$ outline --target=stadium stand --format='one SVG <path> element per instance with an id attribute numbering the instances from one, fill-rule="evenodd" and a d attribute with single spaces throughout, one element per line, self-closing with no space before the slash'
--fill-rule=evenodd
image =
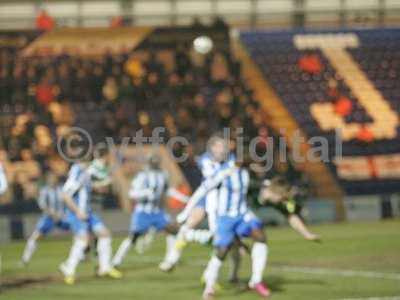
<path id="1" fill-rule="evenodd" d="M 71 48 L 71 36 L 81 39 L 74 29 L 54 31 L 41 36 L 18 52 L 6 47 L 1 49 L 2 77 L 1 111 L 0 122 L 2 129 L 1 144 L 6 150 L 14 183 L 18 198 L 33 199 L 37 191 L 35 187 L 41 170 L 51 167 L 63 175 L 67 168 L 55 151 L 54 142 L 66 133 L 70 126 L 85 127 L 96 143 L 108 136 L 121 143 L 123 136 L 133 136 L 140 128 L 148 137 L 156 126 L 164 126 L 166 139 L 177 135 L 186 136 L 192 144 L 187 148 L 177 147 L 173 149 L 178 155 L 185 151 L 191 155 L 189 162 L 180 164 L 183 172 L 194 187 L 198 180 L 193 169 L 193 156 L 204 149 L 206 138 L 214 131 L 222 127 L 243 128 L 247 143 L 253 136 L 264 140 L 269 136 L 277 136 L 276 128 L 296 129 L 297 124 L 306 136 L 326 136 L 332 147 L 335 142 L 334 128 L 342 128 L 344 160 L 325 164 L 307 164 L 301 167 L 313 181 L 315 196 L 342 199 L 342 189 L 347 195 L 389 193 L 398 191 L 399 176 L 398 89 L 395 83 L 398 76 L 398 60 L 396 50 L 399 46 L 399 30 L 391 29 L 377 30 L 305 31 L 268 32 L 258 31 L 242 32 L 240 39 L 263 76 L 258 82 L 268 82 L 288 113 L 287 120 L 272 129 L 269 125 L 274 123 L 279 108 L 274 101 L 254 90 L 251 78 L 243 77 L 243 57 L 236 58 L 227 46 L 230 42 L 224 27 L 216 38 L 217 49 L 205 57 L 198 56 L 184 40 L 176 41 L 185 36 L 191 41 L 199 30 L 178 28 L 174 43 L 162 36 L 173 36 L 173 29 L 137 29 L 141 35 L 128 47 L 125 41 L 128 29 L 107 29 L 122 33 L 125 38 L 113 37 L 118 45 L 110 49 L 110 43 L 91 45 L 90 41 L 83 49 Z M 82 36 L 88 36 L 89 32 L 103 36 L 107 30 L 84 29 Z M 18 176 L 16 165 L 30 170 L 29 176 Z M 271 173 L 281 172 L 277 166 Z M 351 81 L 352 76 L 357 78 L 357 84 Z M 331 160 L 337 154 L 329 152 Z M 269 115 L 268 108 L 276 111 Z M 247 60 L 245 70 L 251 65 Z M 261 145 L 259 151 L 265 151 Z"/>
<path id="2" fill-rule="evenodd" d="M 363 30 L 318 31 L 299 31 L 272 32 L 254 31 L 241 33 L 241 40 L 260 69 L 294 119 L 307 136 L 326 136 L 333 144 L 334 128 L 342 129 L 344 161 L 328 164 L 347 194 L 371 194 L 388 193 L 398 191 L 399 177 L 399 166 L 397 154 L 400 150 L 400 141 L 398 121 L 399 105 L 399 89 L 395 83 L 398 78 L 399 67 L 398 62 L 398 50 L 400 46 L 400 29 L 367 29 Z M 333 158 L 336 153 L 329 153 Z"/>
<path id="3" fill-rule="evenodd" d="M 267 121 L 258 109 L 258 103 L 242 77 L 240 63 L 229 50 L 229 39 L 205 57 L 196 54 L 187 43 L 179 43 L 174 46 L 163 47 L 157 38 L 157 47 L 151 47 L 151 36 L 143 41 L 144 47 L 135 50 L 122 42 L 117 48 L 110 49 L 108 40 L 100 53 L 101 43 L 79 49 L 63 46 L 64 41 L 71 44 L 71 36 L 81 39 L 74 29 L 49 32 L 17 54 L 6 49 L 1 50 L 3 76 L 8 91 L 1 96 L 2 115 L 0 120 L 5 133 L 1 138 L 9 159 L 13 164 L 23 162 L 41 170 L 55 167 L 62 175 L 68 166 L 59 160 L 54 143 L 66 133 L 69 127 L 78 126 L 87 130 L 96 143 L 110 136 L 118 143 L 126 136 L 131 137 L 142 128 L 145 136 L 149 136 L 155 127 L 161 126 L 166 129 L 165 138 L 179 135 L 187 138 L 192 143 L 188 148 L 177 147 L 172 150 L 179 156 L 184 151 L 190 154 L 191 158 L 180 166 L 192 185 L 196 185 L 198 174 L 193 169 L 193 156 L 204 150 L 207 138 L 215 131 L 227 126 L 232 129 L 243 128 L 247 144 L 251 138 L 258 136 L 263 140 L 274 134 L 267 125 Z M 34 198 L 35 192 L 24 182 L 18 185 L 21 198 Z M 26 181 L 34 185 L 40 176 L 36 173 Z M 88 30 L 93 34 L 105 35 L 105 30 Z M 226 28 L 222 28 L 220 39 L 227 39 Z M 190 41 L 193 35 L 192 28 L 186 31 Z M 159 31 L 155 34 L 171 34 L 171 28 L 164 33 Z M 261 141 L 258 151 L 265 151 Z M 91 36 L 92 40 L 105 40 Z M 121 33 L 126 36 L 125 29 Z M 178 32 L 184 31 L 179 27 Z M 19 176 L 12 176 L 12 180 Z"/>

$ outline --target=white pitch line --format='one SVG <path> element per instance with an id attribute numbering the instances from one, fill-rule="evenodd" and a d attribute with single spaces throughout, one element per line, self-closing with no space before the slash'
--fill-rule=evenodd
<path id="1" fill-rule="evenodd" d="M 378 297 L 362 298 L 348 298 L 338 299 L 341 300 L 400 300 L 400 296 L 396 296 L 392 297 Z"/>
<path id="2" fill-rule="evenodd" d="M 328 269 L 326 268 L 308 267 L 280 266 L 276 265 L 267 265 L 266 271 L 270 270 L 275 271 L 295 273 L 299 273 L 317 275 L 327 275 L 345 277 L 360 277 L 378 279 L 396 280 L 400 280 L 400 273 L 388 273 L 369 271 L 346 270 Z M 139 256 L 139 259 L 129 258 L 127 260 L 146 262 L 160 262 L 160 258 L 153 256 Z M 195 266 L 205 266 L 208 261 L 201 259 L 194 261 L 190 262 L 186 261 L 185 264 Z M 370 300 L 376 300 L 375 298 Z M 393 299 L 396 300 L 400 300 L 400 299 Z"/>
<path id="3" fill-rule="evenodd" d="M 347 277 L 360 277 L 381 279 L 400 280 L 400 273 L 386 273 L 370 271 L 345 270 L 339 270 L 322 268 L 306 267 L 279 266 L 270 266 L 269 269 L 274 269 L 287 272 L 293 272 L 309 274 L 328 275 Z"/>

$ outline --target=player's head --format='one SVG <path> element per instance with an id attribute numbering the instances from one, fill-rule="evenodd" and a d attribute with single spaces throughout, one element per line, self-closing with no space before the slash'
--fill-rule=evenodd
<path id="1" fill-rule="evenodd" d="M 109 149 L 106 143 L 98 143 L 94 148 L 93 153 L 93 157 L 95 160 L 99 160 L 105 163 L 106 164 L 108 164 L 110 159 L 109 150 Z"/>
<path id="2" fill-rule="evenodd" d="M 208 143 L 207 150 L 211 155 L 214 160 L 220 162 L 226 160 L 228 156 L 229 152 L 229 140 L 226 139 L 222 133 L 217 133 L 213 135 L 212 135 Z"/>
<path id="3" fill-rule="evenodd" d="M 161 159 L 159 155 L 154 153 L 150 154 L 147 160 L 147 164 L 150 169 L 160 169 L 161 167 Z"/>
<path id="4" fill-rule="evenodd" d="M 268 193 L 268 199 L 264 199 L 265 201 L 277 204 L 285 200 L 287 195 L 288 187 L 285 178 L 284 178 L 280 176 L 277 176 L 271 179 L 265 179 L 262 184 L 261 190 L 262 192 L 260 193 Z"/>

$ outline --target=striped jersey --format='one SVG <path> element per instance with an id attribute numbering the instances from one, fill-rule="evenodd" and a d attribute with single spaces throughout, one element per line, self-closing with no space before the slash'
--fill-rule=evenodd
<path id="1" fill-rule="evenodd" d="M 89 212 L 90 210 L 91 183 L 91 178 L 90 174 L 86 168 L 80 164 L 76 163 L 71 166 L 68 177 L 63 187 L 62 191 L 72 197 L 75 203 L 81 211 L 85 212 Z"/>
<path id="2" fill-rule="evenodd" d="M 231 154 L 225 162 L 219 162 L 214 160 L 209 152 L 205 152 L 205 153 L 201 155 L 197 161 L 197 164 L 203 176 L 202 182 L 212 179 L 221 170 L 235 165 L 235 157 Z M 218 199 L 217 198 L 218 195 L 215 189 L 208 192 L 203 201 L 205 201 L 205 208 L 209 216 L 212 214 L 216 215 L 216 207 Z"/>
<path id="3" fill-rule="evenodd" d="M 6 191 L 8 187 L 7 179 L 5 173 L 5 172 L 2 165 L 0 163 L 0 195 L 1 195 L 6 192 Z"/>
<path id="4" fill-rule="evenodd" d="M 48 211 L 51 213 L 57 214 L 59 215 L 63 215 L 65 211 L 65 206 L 62 197 L 62 186 L 51 187 L 49 186 L 45 186 L 41 188 L 39 195 L 38 202 L 39 208 L 43 211 Z"/>
<path id="5" fill-rule="evenodd" d="M 142 211 L 148 213 L 152 213 L 159 212 L 161 208 L 162 204 L 162 199 L 168 189 L 169 184 L 168 180 L 167 173 L 160 170 L 148 169 L 139 172 L 133 179 L 130 187 L 129 196 L 137 202 L 136 211 Z"/>
<path id="6" fill-rule="evenodd" d="M 215 162 L 209 153 L 205 153 L 200 158 L 198 162 L 203 174 L 203 180 L 202 185 L 207 191 L 206 196 L 206 207 L 212 207 L 212 211 L 207 210 L 208 213 L 214 213 L 218 216 L 229 216 L 234 217 L 246 214 L 248 211 L 247 202 L 247 198 L 246 198 L 249 186 L 249 174 L 246 169 L 235 167 L 235 157 L 232 153 L 225 162 Z M 230 169 L 233 170 L 226 176 L 221 176 Z"/>
<path id="7" fill-rule="evenodd" d="M 224 216 L 235 217 L 244 215 L 248 213 L 247 198 L 246 198 L 248 190 L 249 184 L 249 174 L 247 170 L 243 168 L 235 168 L 235 170 L 221 182 L 217 188 L 218 194 L 217 199 L 217 216 Z"/>

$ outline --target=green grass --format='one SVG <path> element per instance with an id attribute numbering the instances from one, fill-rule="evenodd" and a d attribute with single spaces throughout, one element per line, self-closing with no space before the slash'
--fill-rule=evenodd
<path id="1" fill-rule="evenodd" d="M 311 300 L 400 296 L 400 279 L 370 278 L 361 275 L 345 276 L 338 274 L 319 274 L 283 269 L 282 266 L 318 268 L 333 270 L 354 270 L 396 274 L 400 275 L 400 221 L 393 221 L 377 223 L 321 225 L 312 228 L 323 236 L 323 244 L 317 244 L 305 241 L 289 228 L 271 228 L 267 230 L 270 248 L 269 268 L 265 271 L 265 279 L 273 291 L 272 299 L 303 299 Z M 157 266 L 164 253 L 164 238 L 159 238 L 150 250 L 143 255 L 137 255 L 133 249 L 123 266 L 124 278 L 116 281 L 103 279 L 96 279 L 93 275 L 94 262 L 83 263 L 79 268 L 79 280 L 75 286 L 69 287 L 64 285 L 60 276 L 57 272 L 57 266 L 67 255 L 70 244 L 70 240 L 43 240 L 31 264 L 26 268 L 17 267 L 24 244 L 19 242 L 0 246 L 3 260 L 1 300 L 17 300 L 90 299 L 181 300 L 201 299 L 202 288 L 199 279 L 209 256 L 210 248 L 194 245 L 189 246 L 186 250 L 181 264 L 172 274 L 165 274 L 158 271 Z M 259 298 L 253 292 L 245 290 L 245 280 L 249 278 L 249 258 L 245 257 L 241 274 L 244 283 L 238 286 L 230 285 L 227 281 L 227 266 L 224 266 L 220 281 L 225 289 L 217 295 L 217 299 L 243 299 L 250 300 Z M 113 243 L 116 248 L 120 239 L 116 238 Z"/>

